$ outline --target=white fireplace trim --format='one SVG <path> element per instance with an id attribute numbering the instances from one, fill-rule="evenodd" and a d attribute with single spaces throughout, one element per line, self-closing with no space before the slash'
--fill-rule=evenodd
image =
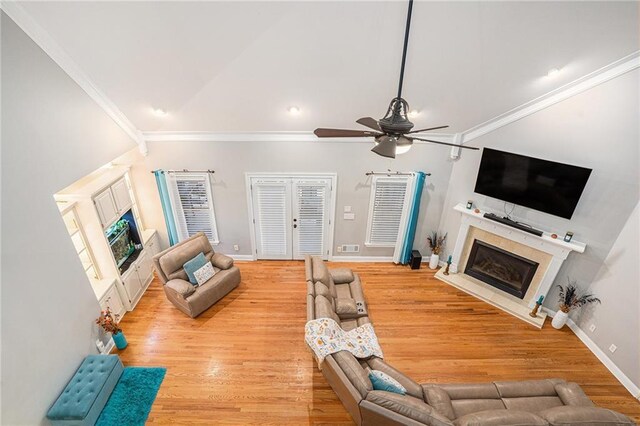
<path id="1" fill-rule="evenodd" d="M 561 236 L 555 239 L 551 237 L 551 233 L 545 232 L 541 237 L 486 218 L 482 215 L 487 212 L 473 209 L 466 209 L 465 205 L 459 204 L 454 207 L 455 211 L 461 213 L 462 219 L 452 258 L 452 265 L 455 271 L 460 271 L 459 264 L 464 249 L 470 227 L 481 229 L 501 237 L 530 247 L 549 254 L 552 258 L 550 263 L 542 278 L 541 282 L 529 305 L 531 309 L 540 296 L 546 297 L 564 261 L 572 251 L 583 253 L 587 245 L 576 241 L 567 242 L 563 241 Z"/>

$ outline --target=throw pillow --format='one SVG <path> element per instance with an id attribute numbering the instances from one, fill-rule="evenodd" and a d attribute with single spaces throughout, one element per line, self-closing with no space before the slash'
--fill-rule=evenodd
<path id="1" fill-rule="evenodd" d="M 194 274 L 195 271 L 203 267 L 208 261 L 205 256 L 201 251 L 198 255 L 184 264 L 183 267 L 188 277 L 191 284 L 197 285 L 197 281 Z"/>
<path id="2" fill-rule="evenodd" d="M 387 374 L 381 371 L 377 370 L 372 370 L 369 374 L 369 379 L 371 380 L 374 390 L 381 390 L 395 393 L 405 395 L 407 390 L 396 380 Z"/>
<path id="3" fill-rule="evenodd" d="M 207 262 L 204 266 L 194 272 L 194 275 L 197 281 L 198 286 L 202 285 L 215 275 L 215 272 L 211 262 Z"/>

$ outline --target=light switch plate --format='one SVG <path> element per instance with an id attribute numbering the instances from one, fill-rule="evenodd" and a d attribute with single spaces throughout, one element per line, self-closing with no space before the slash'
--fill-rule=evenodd
<path id="1" fill-rule="evenodd" d="M 612 354 L 613 353 L 617 350 L 617 346 L 615 344 L 611 344 L 609 348 L 609 350 Z"/>
<path id="2" fill-rule="evenodd" d="M 355 214 L 353 213 L 344 213 L 343 217 L 345 221 L 346 220 L 354 220 L 355 218 Z"/>
<path id="3" fill-rule="evenodd" d="M 344 206 L 344 212 L 346 213 L 350 213 L 352 210 L 352 206 Z"/>
<path id="4" fill-rule="evenodd" d="M 591 332 L 594 332 L 596 328 L 596 325 L 595 324 L 591 324 L 589 328 L 590 333 Z"/>

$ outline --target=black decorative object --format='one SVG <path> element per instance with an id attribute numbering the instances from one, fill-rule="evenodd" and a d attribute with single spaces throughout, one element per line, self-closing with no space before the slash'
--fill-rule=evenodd
<path id="1" fill-rule="evenodd" d="M 568 231 L 565 235 L 564 237 L 564 241 L 567 242 L 571 242 L 573 235 L 574 235 L 573 232 Z"/>
<path id="2" fill-rule="evenodd" d="M 410 265 L 411 269 L 420 269 L 422 258 L 421 253 L 417 250 L 412 250 L 410 258 Z"/>
<path id="3" fill-rule="evenodd" d="M 376 145 L 371 151 L 381 156 L 395 158 L 396 154 L 407 152 L 415 140 L 467 149 L 478 150 L 478 148 L 433 140 L 406 136 L 406 135 L 446 128 L 449 126 L 439 126 L 411 131 L 414 125 L 408 118 L 409 106 L 406 100 L 402 98 L 402 90 L 413 4 L 413 0 L 409 0 L 404 39 L 403 50 L 397 96 L 391 100 L 385 115 L 380 121 L 370 117 L 359 118 L 356 122 L 374 131 L 321 128 L 315 129 L 314 133 L 317 137 L 324 138 L 373 137 Z"/>
<path id="4" fill-rule="evenodd" d="M 466 209 L 470 210 L 473 206 L 473 202 L 470 200 L 469 200 L 466 205 Z"/>

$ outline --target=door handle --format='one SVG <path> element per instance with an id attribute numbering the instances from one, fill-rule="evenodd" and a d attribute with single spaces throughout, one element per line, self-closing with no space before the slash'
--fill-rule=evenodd
<path id="1" fill-rule="evenodd" d="M 295 224 L 294 223 L 293 228 L 297 228 L 297 224 Z"/>

